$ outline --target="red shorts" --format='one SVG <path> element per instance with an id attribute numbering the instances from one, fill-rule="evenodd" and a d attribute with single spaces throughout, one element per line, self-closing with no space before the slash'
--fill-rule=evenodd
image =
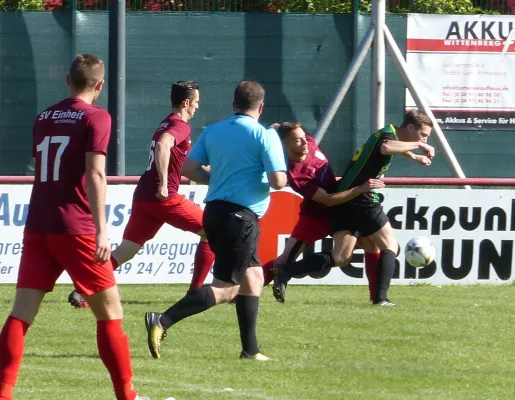
<path id="1" fill-rule="evenodd" d="M 196 233 L 202 231 L 202 222 L 203 212 L 201 208 L 181 195 L 177 194 L 165 201 L 157 202 L 151 202 L 137 201 L 133 202 L 131 214 L 122 238 L 143 246 L 145 242 L 153 238 L 162 226 L 165 223 L 181 230 Z"/>
<path id="2" fill-rule="evenodd" d="M 331 219 L 317 218 L 310 217 L 308 216 L 300 215 L 299 219 L 292 232 L 291 237 L 303 243 L 310 244 L 325 238 L 330 235 L 331 231 Z"/>
<path id="3" fill-rule="evenodd" d="M 84 295 L 91 295 L 110 288 L 116 285 L 115 278 L 112 265 L 110 261 L 100 265 L 94 261 L 94 254 L 96 250 L 96 242 L 95 235 L 42 234 L 37 233 L 25 232 L 23 239 L 23 246 L 17 284 L 17 288 L 36 289 L 51 292 L 57 280 L 63 271 L 67 272 L 72 280 L 77 291 Z"/>

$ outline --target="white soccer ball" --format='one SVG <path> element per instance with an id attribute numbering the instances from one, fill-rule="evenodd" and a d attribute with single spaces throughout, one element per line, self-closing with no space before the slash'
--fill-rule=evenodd
<path id="1" fill-rule="evenodd" d="M 423 237 L 412 238 L 406 245 L 405 250 L 405 258 L 408 264 L 414 267 L 419 268 L 425 267 L 434 261 L 436 254 L 436 250 L 431 240 L 427 238 Z"/>

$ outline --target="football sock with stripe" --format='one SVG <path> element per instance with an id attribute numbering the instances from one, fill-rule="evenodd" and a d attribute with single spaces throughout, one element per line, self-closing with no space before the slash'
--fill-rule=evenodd
<path id="1" fill-rule="evenodd" d="M 376 294 L 375 295 L 374 303 L 378 303 L 383 300 L 387 299 L 387 293 L 392 279 L 395 271 L 395 264 L 396 254 L 392 251 L 388 249 L 381 251 L 378 265 Z"/>

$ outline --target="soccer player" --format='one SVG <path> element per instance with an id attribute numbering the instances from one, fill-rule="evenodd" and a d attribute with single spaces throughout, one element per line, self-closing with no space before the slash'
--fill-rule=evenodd
<path id="1" fill-rule="evenodd" d="M 338 266 L 344 266 L 349 263 L 358 237 L 368 237 L 380 248 L 376 290 L 373 303 L 382 306 L 395 306 L 386 296 L 395 270 L 395 259 L 398 253 L 399 246 L 388 219 L 381 205 L 381 197 L 372 191 L 356 197 L 351 201 L 333 208 L 333 220 L 331 230 L 335 244 L 332 252 L 315 253 L 295 263 L 277 267 L 274 279 L 274 289 L 283 299 L 287 283 L 293 274 L 310 273 Z M 401 126 L 388 125 L 372 135 L 355 153 L 343 177 L 339 182 L 337 190 L 341 192 L 357 187 L 371 178 L 380 177 L 389 167 L 394 155 L 403 155 L 424 166 L 429 166 L 434 155 L 434 148 L 426 143 L 433 126 L 431 119 L 419 110 L 407 112 Z M 420 150 L 425 154 L 421 155 L 412 153 L 413 150 Z"/>
<path id="2" fill-rule="evenodd" d="M 111 259 L 114 269 L 135 257 L 145 243 L 153 238 L 165 222 L 174 227 L 197 234 L 201 237 L 194 257 L 194 272 L 189 290 L 202 286 L 214 261 L 214 255 L 206 240 L 202 225 L 202 209 L 178 193 L 181 176 L 181 168 L 191 147 L 191 126 L 187 123 L 194 115 L 199 106 L 199 87 L 194 81 L 179 81 L 171 86 L 171 112 L 159 125 L 152 138 L 148 163 L 134 192 L 131 215 L 124 231 L 122 243 L 113 251 Z M 69 297 L 69 302 L 76 307 L 88 306 L 77 293 L 72 292 Z"/>
<path id="3" fill-rule="evenodd" d="M 270 187 L 278 190 L 284 187 L 287 181 L 284 155 L 280 140 L 275 130 L 265 128 L 257 122 L 263 110 L 265 91 L 259 83 L 254 81 L 241 81 L 235 89 L 233 107 L 236 115 L 206 127 L 194 146 L 183 167 L 183 174 L 194 181 L 209 185 L 203 221 L 209 243 L 215 254 L 215 261 L 213 269 L 213 284 L 193 290 L 162 314 L 155 312 L 145 313 L 149 350 L 154 358 L 160 358 L 160 343 L 169 328 L 183 319 L 206 310 L 218 304 L 230 302 L 236 295 L 236 309 L 242 346 L 240 358 L 264 361 L 269 359 L 259 352 L 256 334 L 259 299 L 263 286 L 263 271 L 257 253 L 257 246 L 260 229 L 258 220 L 267 210 L 270 200 Z M 208 164 L 211 168 L 209 173 L 205 168 Z"/>
<path id="4" fill-rule="evenodd" d="M 274 273 L 274 264 L 289 264 L 294 262 L 307 246 L 330 235 L 331 230 L 332 206 L 344 203 L 353 199 L 360 194 L 366 193 L 373 189 L 384 188 L 384 183 L 378 179 L 369 179 L 360 185 L 343 192 L 335 193 L 337 186 L 337 180 L 328 160 L 311 137 L 306 134 L 299 122 L 285 122 L 272 125 L 278 132 L 288 158 L 287 165 L 287 173 L 288 183 L 293 190 L 303 196 L 298 221 L 290 237 L 287 241 L 283 253 L 276 259 L 267 263 L 263 267 L 265 280 L 264 285 L 268 285 L 273 279 Z M 366 238 L 359 238 L 358 245 L 365 250 L 365 269 L 369 284 L 370 298 L 372 301 L 375 291 L 375 279 L 379 250 L 372 241 Z M 285 300 L 279 293 L 274 290 L 274 295 L 280 302 Z"/>
<path id="5" fill-rule="evenodd" d="M 132 370 L 129 343 L 122 326 L 123 312 L 111 262 L 105 211 L 106 180 L 105 171 L 105 162 L 111 127 L 111 116 L 102 108 L 92 105 L 101 92 L 104 82 L 104 63 L 96 56 L 84 54 L 77 56 L 71 65 L 67 80 L 72 95 L 39 114 L 33 127 L 33 155 L 35 159 L 35 176 L 25 228 L 15 301 L 11 312 L 0 334 L 0 400 L 13 399 L 13 388 L 16 382 L 24 350 L 25 336 L 38 311 L 45 294 L 52 291 L 56 281 L 64 270 L 69 274 L 78 292 L 85 296 L 97 320 L 97 344 L 100 357 L 109 372 L 117 399 L 129 400 L 140 399 L 132 385 Z"/>

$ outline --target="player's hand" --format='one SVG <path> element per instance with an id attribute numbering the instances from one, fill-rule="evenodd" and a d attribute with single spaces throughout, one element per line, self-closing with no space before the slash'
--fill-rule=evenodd
<path id="1" fill-rule="evenodd" d="M 424 155 L 416 155 L 414 159 L 414 161 L 423 166 L 430 166 L 432 163 L 431 159 L 428 157 Z"/>
<path id="2" fill-rule="evenodd" d="M 96 234 L 96 243 L 95 262 L 103 264 L 110 259 L 111 251 L 111 247 L 108 238 L 107 232 L 101 232 Z"/>
<path id="3" fill-rule="evenodd" d="M 168 196 L 168 189 L 167 185 L 162 185 L 160 184 L 156 193 L 156 196 L 159 200 L 163 200 L 167 198 Z"/>
<path id="4" fill-rule="evenodd" d="M 370 179 L 366 181 L 366 182 L 359 186 L 360 190 L 362 193 L 366 193 L 374 189 L 380 189 L 385 187 L 385 183 L 382 180 L 378 179 Z"/>
<path id="5" fill-rule="evenodd" d="M 431 160 L 435 156 L 435 152 L 434 147 L 424 142 L 419 142 L 418 145 L 419 146 L 418 148 L 424 152 L 425 156 Z"/>

